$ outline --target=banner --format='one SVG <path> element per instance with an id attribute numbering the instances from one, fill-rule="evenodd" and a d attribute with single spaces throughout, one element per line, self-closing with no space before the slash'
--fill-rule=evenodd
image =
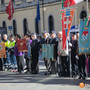
<path id="1" fill-rule="evenodd" d="M 86 26 L 87 19 L 83 20 L 85 21 L 81 20 L 80 25 L 80 30 L 79 34 L 80 32 L 79 39 L 79 54 L 85 53 L 86 54 L 90 54 L 90 20 Z"/>
<path id="2" fill-rule="evenodd" d="M 47 59 L 47 45 L 46 44 L 42 44 L 42 59 Z"/>
<path id="3" fill-rule="evenodd" d="M 20 52 L 27 52 L 27 48 L 26 41 L 25 39 L 21 39 L 17 41 L 17 45 L 19 53 Z"/>
<path id="4" fill-rule="evenodd" d="M 0 58 L 6 58 L 6 54 L 5 45 L 4 43 L 0 43 Z"/>
<path id="5" fill-rule="evenodd" d="M 49 59 L 54 60 L 54 45 L 52 44 L 42 44 L 42 59 L 44 59 L 51 60 Z"/>
<path id="6" fill-rule="evenodd" d="M 66 40 L 69 34 L 69 33 L 71 26 L 74 14 L 75 9 L 62 9 L 60 12 L 60 18 L 62 21 L 62 31 L 63 43 L 62 42 L 63 46 L 62 44 L 64 50 L 65 48 L 66 50 Z"/>

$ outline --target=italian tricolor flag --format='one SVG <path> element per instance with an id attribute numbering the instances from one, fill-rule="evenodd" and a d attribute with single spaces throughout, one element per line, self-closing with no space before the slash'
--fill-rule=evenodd
<path id="1" fill-rule="evenodd" d="M 68 7 L 79 3 L 83 1 L 84 0 L 66 0 L 64 3 L 64 7 Z"/>
<path id="2" fill-rule="evenodd" d="M 86 18 L 85 26 L 87 26 L 88 25 L 90 20 L 90 16 L 88 16 L 87 20 Z"/>

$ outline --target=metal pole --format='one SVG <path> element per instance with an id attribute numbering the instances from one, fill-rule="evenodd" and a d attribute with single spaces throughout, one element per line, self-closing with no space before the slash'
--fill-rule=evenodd
<path id="1" fill-rule="evenodd" d="M 11 0 L 11 14 L 13 18 L 12 8 L 13 2 L 12 0 Z M 11 22 L 13 21 L 12 19 Z M 11 30 L 10 33 L 11 35 Z"/>
<path id="2" fill-rule="evenodd" d="M 87 17 L 88 15 L 88 0 L 87 1 Z"/>
<path id="3" fill-rule="evenodd" d="M 43 22 L 43 30 L 45 30 L 45 26 L 44 19 L 44 5 L 43 7 L 44 2 L 43 4 L 44 0 L 42 0 L 42 10 Z"/>

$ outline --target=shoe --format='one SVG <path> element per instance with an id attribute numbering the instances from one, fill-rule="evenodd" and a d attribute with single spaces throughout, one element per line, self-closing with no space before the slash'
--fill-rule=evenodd
<path id="1" fill-rule="evenodd" d="M 61 77 L 65 75 L 63 73 L 59 73 L 60 78 Z"/>
<path id="2" fill-rule="evenodd" d="M 30 72 L 28 71 L 24 72 L 26 73 Z"/>
<path id="3" fill-rule="evenodd" d="M 85 80 L 85 77 L 82 77 L 83 80 Z"/>
<path id="4" fill-rule="evenodd" d="M 50 70 L 49 72 L 45 72 L 44 75 L 50 75 L 51 74 Z"/>
<path id="5" fill-rule="evenodd" d="M 38 72 L 34 72 L 34 74 L 38 74 Z"/>
<path id="6" fill-rule="evenodd" d="M 34 74 L 34 71 L 31 71 L 31 74 Z"/>
<path id="7" fill-rule="evenodd" d="M 81 75 L 80 77 L 77 79 L 81 79 Z"/>
<path id="8" fill-rule="evenodd" d="M 24 72 L 25 71 L 21 71 L 19 72 L 23 74 Z"/>

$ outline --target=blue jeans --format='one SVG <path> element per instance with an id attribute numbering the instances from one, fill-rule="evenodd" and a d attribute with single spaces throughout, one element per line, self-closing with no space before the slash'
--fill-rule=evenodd
<path id="1" fill-rule="evenodd" d="M 13 54 L 10 54 L 11 65 L 17 65 L 16 58 L 17 57 Z"/>
<path id="2" fill-rule="evenodd" d="M 11 65 L 10 56 L 8 52 L 6 52 L 6 59 L 5 63 L 7 66 L 7 64 Z"/>

